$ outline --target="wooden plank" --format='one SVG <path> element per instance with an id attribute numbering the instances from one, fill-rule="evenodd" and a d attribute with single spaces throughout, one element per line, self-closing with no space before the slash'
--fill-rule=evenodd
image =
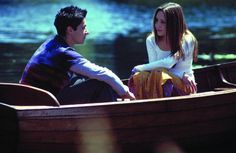
<path id="1" fill-rule="evenodd" d="M 12 153 L 16 151 L 17 149 L 18 140 L 19 136 L 18 121 L 16 111 L 12 108 L 7 105 L 0 103 L 0 140 L 0 144 L 1 152 L 8 153 Z"/>
<path id="2" fill-rule="evenodd" d="M 49 92 L 45 90 L 30 86 L 21 84 L 13 83 L 0 83 L 0 101 L 10 105 L 24 105 L 22 106 L 29 105 L 38 105 L 55 106 L 59 106 L 60 104 L 56 98 Z"/>

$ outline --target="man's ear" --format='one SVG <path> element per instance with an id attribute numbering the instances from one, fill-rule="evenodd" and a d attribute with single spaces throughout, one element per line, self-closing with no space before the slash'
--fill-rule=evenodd
<path id="1" fill-rule="evenodd" d="M 74 29 L 70 26 L 68 26 L 66 30 L 67 33 L 70 33 L 74 31 Z"/>

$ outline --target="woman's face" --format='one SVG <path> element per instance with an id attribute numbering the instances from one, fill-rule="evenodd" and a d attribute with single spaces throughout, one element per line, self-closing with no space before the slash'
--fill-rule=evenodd
<path id="1" fill-rule="evenodd" d="M 164 14 L 163 11 L 158 11 L 155 18 L 155 28 L 157 32 L 157 35 L 160 37 L 165 37 L 166 35 L 166 19 Z"/>

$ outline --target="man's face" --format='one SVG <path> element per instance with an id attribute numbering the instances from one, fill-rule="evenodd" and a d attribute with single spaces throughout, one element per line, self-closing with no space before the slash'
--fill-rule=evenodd
<path id="1" fill-rule="evenodd" d="M 75 44 L 83 44 L 86 37 L 87 34 L 88 36 L 88 32 L 86 26 L 86 20 L 84 19 L 81 23 L 81 24 L 77 26 L 77 29 L 72 32 L 71 35 L 72 40 L 74 43 Z"/>

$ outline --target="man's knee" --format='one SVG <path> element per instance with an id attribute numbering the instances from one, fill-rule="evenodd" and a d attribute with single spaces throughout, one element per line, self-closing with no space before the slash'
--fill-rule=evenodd
<path id="1" fill-rule="evenodd" d="M 104 82 L 97 80 L 93 80 L 93 83 L 95 83 L 97 88 L 96 93 L 93 95 L 96 96 L 94 98 L 97 97 L 99 99 L 103 101 L 116 101 L 116 100 L 118 96 L 111 86 Z"/>

